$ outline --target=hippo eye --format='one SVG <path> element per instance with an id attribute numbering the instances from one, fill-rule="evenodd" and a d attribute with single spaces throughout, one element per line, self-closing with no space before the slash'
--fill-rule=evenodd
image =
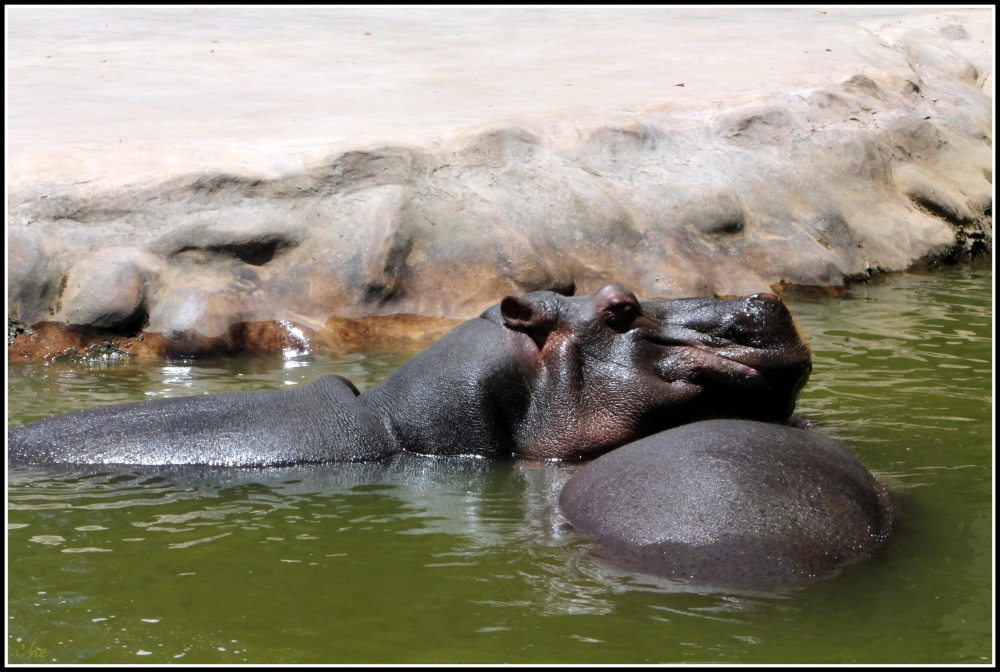
<path id="1" fill-rule="evenodd" d="M 605 309 L 605 321 L 608 326 L 616 331 L 623 332 L 628 330 L 632 324 L 641 314 L 639 307 L 631 303 L 623 303 L 619 304 L 614 304 Z"/>

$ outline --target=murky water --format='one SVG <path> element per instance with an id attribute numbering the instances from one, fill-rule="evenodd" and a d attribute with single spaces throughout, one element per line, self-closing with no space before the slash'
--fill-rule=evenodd
<path id="1" fill-rule="evenodd" d="M 553 500 L 574 467 L 521 461 L 439 460 L 403 456 L 390 464 L 263 470 L 186 469 L 56 472 L 8 470 L 8 662 L 109 663 L 249 663 L 444 662 L 657 663 L 678 662 L 989 663 L 991 654 L 992 488 L 992 274 L 960 267 L 931 276 L 902 275 L 851 289 L 848 299 L 791 298 L 788 303 L 815 350 L 814 371 L 797 411 L 844 444 L 891 487 L 901 512 L 889 543 L 878 554 L 831 580 L 778 594 L 691 588 L 624 570 L 566 525 Z M 220 391 L 291 388 L 333 371 L 367 389 L 415 353 L 374 353 L 338 359 L 140 366 L 19 366 L 8 369 L 8 418 L 11 425 L 73 409 L 146 398 Z"/>

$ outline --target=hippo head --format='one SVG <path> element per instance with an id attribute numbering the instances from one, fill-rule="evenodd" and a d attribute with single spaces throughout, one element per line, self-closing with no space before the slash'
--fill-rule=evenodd
<path id="1" fill-rule="evenodd" d="M 520 297 L 508 297 L 488 316 L 522 337 L 522 349 L 532 372 L 530 400 L 513 436 L 518 454 L 545 459 L 590 458 L 628 442 L 684 423 L 713 418 L 740 418 L 770 421 L 786 419 L 793 411 L 796 397 L 811 372 L 811 354 L 796 330 L 789 312 L 777 295 L 761 294 L 733 300 L 693 299 L 639 301 L 631 291 L 619 285 L 608 285 L 587 297 L 568 298 L 545 290 Z"/>

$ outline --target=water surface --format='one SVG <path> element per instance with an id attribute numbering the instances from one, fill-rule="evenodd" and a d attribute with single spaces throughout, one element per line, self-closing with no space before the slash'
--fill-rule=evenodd
<path id="1" fill-rule="evenodd" d="M 888 544 L 874 556 L 827 581 L 780 593 L 690 587 L 627 570 L 567 526 L 553 501 L 574 466 L 532 462 L 399 457 L 391 463 L 260 470 L 160 468 L 8 471 L 8 662 L 105 663 L 432 663 L 436 662 L 661 663 L 679 662 L 806 663 L 991 663 L 992 481 L 992 274 L 959 267 L 930 276 L 900 275 L 852 288 L 847 299 L 792 297 L 787 301 L 814 350 L 814 371 L 796 411 L 851 450 L 892 489 L 900 514 Z M 347 376 L 365 391 L 411 356 L 414 352 L 375 352 L 338 358 L 140 365 L 21 365 L 8 368 L 8 422 L 13 425 L 73 409 L 147 398 L 237 390 L 290 389 L 332 372 Z"/>

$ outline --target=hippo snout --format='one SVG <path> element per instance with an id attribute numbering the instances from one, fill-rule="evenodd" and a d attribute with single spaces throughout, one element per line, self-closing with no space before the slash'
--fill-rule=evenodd
<path id="1" fill-rule="evenodd" d="M 683 360 L 689 371 L 689 379 L 717 399 L 715 417 L 749 417 L 764 420 L 781 420 L 792 413 L 796 396 L 805 384 L 811 371 L 811 352 L 801 336 L 787 307 L 779 296 L 769 293 L 761 293 L 737 299 L 681 299 L 643 302 L 643 311 L 657 326 L 648 330 L 648 340 L 661 346 L 683 349 Z"/>
<path id="2" fill-rule="evenodd" d="M 719 335 L 739 344 L 762 348 L 771 346 L 794 345 L 801 344 L 801 339 L 790 312 L 785 304 L 778 296 L 768 293 L 750 295 L 737 303 L 730 317 L 721 317 Z"/>

